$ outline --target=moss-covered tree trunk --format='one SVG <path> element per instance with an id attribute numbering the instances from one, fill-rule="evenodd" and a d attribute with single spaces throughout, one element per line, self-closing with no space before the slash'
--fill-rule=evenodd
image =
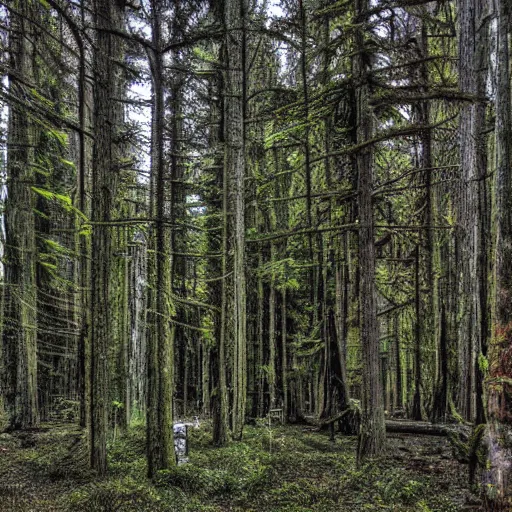
<path id="1" fill-rule="evenodd" d="M 480 330 L 481 314 L 479 306 L 479 288 L 481 284 L 476 277 L 480 274 L 479 269 L 481 262 L 478 253 L 478 239 L 481 226 L 478 207 L 479 181 L 482 171 L 479 167 L 483 162 L 479 155 L 486 149 L 481 146 L 479 134 L 483 126 L 477 125 L 485 120 L 481 110 L 485 107 L 475 102 L 462 105 L 459 126 L 461 168 L 462 172 L 458 200 L 459 243 L 461 248 L 459 265 L 461 274 L 458 344 L 459 370 L 458 375 L 458 410 L 465 419 L 472 420 L 475 415 L 476 401 L 475 363 L 480 347 Z M 479 1 L 471 0 L 458 0 L 459 18 L 459 88 L 463 93 L 477 95 L 479 74 L 477 59 L 476 34 L 478 20 L 477 11 Z"/>
<path id="2" fill-rule="evenodd" d="M 28 113 L 15 102 L 10 106 L 8 125 L 7 190 L 4 215 L 5 231 L 5 288 L 3 342 L 4 397 L 10 428 L 28 428 L 37 426 L 39 419 L 37 393 L 37 324 L 36 281 L 36 242 L 34 212 L 35 200 L 32 188 L 35 184 L 34 169 L 34 147 L 36 143 L 36 129 Z M 13 73 L 8 77 L 12 95 L 25 95 L 21 82 L 32 82 L 34 71 L 33 37 L 30 20 L 35 8 L 32 1 L 16 1 L 15 8 L 20 14 L 11 13 L 10 52 L 10 66 Z"/>
<path id="3" fill-rule="evenodd" d="M 512 427 L 512 214 L 512 147 L 512 130 L 509 45 L 510 13 L 507 0 L 497 1 L 498 12 L 497 90 L 496 95 L 496 167 L 495 190 L 495 288 L 493 319 L 493 336 L 489 349 L 489 374 L 487 380 L 487 424 L 488 469 L 484 477 L 484 489 L 487 494 L 487 510 L 498 511 L 509 511 L 512 506 Z"/>
<path id="4" fill-rule="evenodd" d="M 148 369 L 147 441 L 148 476 L 153 477 L 158 470 L 167 469 L 175 463 L 173 435 L 174 343 L 175 325 L 171 324 L 174 311 L 171 294 L 172 280 L 172 239 L 169 226 L 169 218 L 171 211 L 169 200 L 172 196 L 169 186 L 168 172 L 164 159 L 164 124 L 165 120 L 164 73 L 161 26 L 161 6 L 158 1 L 153 0 L 151 4 L 153 39 L 154 49 L 150 55 L 154 102 L 152 128 L 151 168 L 153 184 L 154 202 L 153 212 L 155 219 L 151 241 L 151 250 L 148 263 L 150 286 L 148 320 Z"/>
<path id="5" fill-rule="evenodd" d="M 378 455 L 383 451 L 385 443 L 385 430 L 382 385 L 379 360 L 379 336 L 375 282 L 375 260 L 374 227 L 372 199 L 373 165 L 373 147 L 369 145 L 359 150 L 356 160 L 358 179 L 359 239 L 360 290 L 360 335 L 362 355 L 362 397 L 361 426 L 358 444 L 358 460 Z M 365 15 L 368 5 L 367 0 L 355 0 L 355 14 L 357 25 L 355 40 L 357 51 L 353 60 L 353 74 L 356 90 L 357 144 L 363 144 L 372 138 L 372 114 L 369 104 L 368 64 L 370 60 L 365 52 L 367 48 L 364 35 Z"/>
<path id="6" fill-rule="evenodd" d="M 232 195 L 233 235 L 233 295 L 229 305 L 233 323 L 233 356 L 232 387 L 233 391 L 232 412 L 232 431 L 235 439 L 241 439 L 245 417 L 247 384 L 246 311 L 245 242 L 245 203 L 244 199 L 245 181 L 244 93 L 245 85 L 245 32 L 243 28 L 245 21 L 246 0 L 224 0 L 225 42 L 225 98 L 224 103 L 225 119 L 225 165 Z"/>
<path id="7" fill-rule="evenodd" d="M 113 259 L 110 221 L 117 190 L 115 137 L 116 121 L 114 102 L 117 82 L 119 78 L 119 70 L 115 63 L 120 57 L 121 45 L 119 39 L 111 33 L 123 26 L 123 10 L 117 0 L 94 0 L 94 18 L 96 29 L 96 36 L 94 56 L 95 81 L 94 86 L 94 121 L 95 137 L 93 151 L 91 216 L 93 224 L 91 274 L 91 323 L 90 422 L 90 465 L 101 474 L 105 474 L 107 470 L 107 456 L 106 449 L 108 426 L 109 400 L 109 351 L 113 338 L 113 329 L 111 313 L 111 282 Z"/>
<path id="8" fill-rule="evenodd" d="M 219 304 L 219 308 L 212 311 L 214 344 L 208 352 L 210 356 L 209 364 L 210 390 L 210 407 L 213 423 L 213 443 L 219 447 L 227 443 L 229 431 L 228 407 L 229 401 L 227 386 L 227 362 L 226 345 L 227 313 L 228 251 L 228 193 L 227 170 L 224 164 L 223 145 L 225 136 L 224 129 L 225 117 L 222 73 L 218 70 L 212 72 L 208 87 L 210 102 L 210 114 L 209 146 L 213 154 L 213 177 L 205 198 L 212 214 L 207 218 L 207 226 L 209 230 L 207 249 L 212 253 L 221 253 L 221 258 L 209 258 L 207 267 L 210 278 L 208 286 L 211 303 Z M 213 9 L 215 20 L 222 20 L 223 6 L 216 4 Z M 221 237 L 217 232 L 217 218 L 221 220 Z M 224 51 L 221 45 L 220 59 Z"/>

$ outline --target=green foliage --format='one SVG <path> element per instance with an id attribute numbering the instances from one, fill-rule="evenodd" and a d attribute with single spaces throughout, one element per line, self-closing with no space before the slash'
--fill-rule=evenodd
<path id="1" fill-rule="evenodd" d="M 34 99 L 44 106 L 51 109 L 54 107 L 54 103 L 43 96 L 34 88 L 33 88 L 29 90 L 31 94 Z"/>
<path id="2" fill-rule="evenodd" d="M 122 410 L 124 407 L 124 406 L 123 402 L 117 401 L 118 400 L 113 400 L 112 403 L 113 408 L 118 410 Z"/>
<path id="3" fill-rule="evenodd" d="M 302 136 L 302 132 L 307 125 L 307 123 L 297 123 L 283 129 L 279 131 L 276 131 L 273 126 L 269 124 L 268 127 L 269 128 L 266 135 L 264 144 L 266 149 L 270 149 L 274 145 L 294 135 L 299 137 Z"/>
<path id="4" fill-rule="evenodd" d="M 168 503 L 163 503 L 161 497 L 150 487 L 131 478 L 124 478 L 122 479 L 111 479 L 105 482 L 94 482 L 76 491 L 70 493 L 63 498 L 62 501 L 70 512 L 92 511 L 103 512 L 116 512 L 137 510 L 143 512 L 157 512 L 167 510 L 179 510 L 176 502 L 176 508 L 169 509 Z"/>
<path id="5" fill-rule="evenodd" d="M 218 58 L 212 53 L 205 50 L 205 48 L 197 46 L 193 48 L 193 53 L 195 58 L 203 62 L 216 64 L 218 65 L 219 63 Z"/>
<path id="6" fill-rule="evenodd" d="M 79 406 L 79 401 L 67 399 L 63 397 L 57 397 L 53 405 L 53 412 L 55 417 L 61 421 L 68 422 L 76 422 L 78 418 Z"/>
<path id="7" fill-rule="evenodd" d="M 478 359 L 478 363 L 480 371 L 484 374 L 486 374 L 489 368 L 489 362 L 487 357 L 486 357 L 481 353 L 479 353 Z"/>
<path id="8" fill-rule="evenodd" d="M 287 290 L 294 291 L 299 289 L 300 287 L 298 279 L 298 266 L 296 262 L 293 258 L 289 257 L 276 261 L 270 261 L 258 268 L 256 274 L 262 277 L 265 281 L 269 282 L 274 278 L 276 289 L 282 291 Z"/>
<path id="9" fill-rule="evenodd" d="M 422 495 L 424 490 L 424 483 L 416 480 L 407 480 L 407 477 L 403 471 L 397 470 L 399 471 L 391 471 L 383 476 L 381 480 L 377 481 L 376 487 L 379 494 L 379 498 L 386 504 L 401 503 L 408 505 L 415 503 Z"/>
<path id="10" fill-rule="evenodd" d="M 50 201 L 53 201 L 57 203 L 67 212 L 75 214 L 87 222 L 88 218 L 78 209 L 74 207 L 72 203 L 72 199 L 68 196 L 63 194 L 59 194 L 52 191 L 32 186 L 32 189 L 35 193 L 44 198 Z"/>
<path id="11" fill-rule="evenodd" d="M 122 434 L 116 441 L 109 446 L 109 454 L 110 458 L 109 463 L 112 464 L 123 462 L 129 463 L 139 459 L 144 459 L 146 449 L 145 436 L 146 432 L 145 425 L 141 422 L 132 425 L 122 433 Z"/>
<path id="12" fill-rule="evenodd" d="M 156 480 L 156 485 L 162 487 L 172 486 L 177 487 L 187 492 L 198 493 L 205 496 L 212 496 L 220 494 L 231 494 L 236 488 L 237 482 L 228 471 L 221 469 L 217 469 L 213 470 L 196 466 L 192 464 L 186 464 L 167 470 L 159 471 Z"/>
<path id="13" fill-rule="evenodd" d="M 243 442 L 232 443 L 219 449 L 211 445 L 211 426 L 205 421 L 200 430 L 190 429 L 190 463 L 157 473 L 156 486 L 146 478 L 145 443 L 145 426 L 139 423 L 122 432 L 116 441 L 109 443 L 109 475 L 100 481 L 87 467 L 87 449 L 82 435 L 74 428 L 62 428 L 47 432 L 29 435 L 24 441 L 9 435 L 0 438 L 0 445 L 8 447 L 46 490 L 49 480 L 59 486 L 57 502 L 53 501 L 48 510 L 85 511 L 141 511 L 220 512 L 224 510 L 279 512 L 328 512 L 374 510 L 410 512 L 454 512 L 459 509 L 451 494 L 439 490 L 439 481 L 427 474 L 406 467 L 410 453 L 397 460 L 393 458 L 377 459 L 360 467 L 355 464 L 355 439 L 350 437 L 340 437 L 335 444 L 330 443 L 328 436 L 317 432 L 304 432 L 302 428 L 276 426 L 269 429 L 266 423 L 246 428 Z M 450 476 L 449 492 L 458 484 L 453 471 Z M 38 510 L 46 510 L 38 501 L 33 507 Z M 19 443 L 31 444 L 30 448 L 20 449 Z M 273 447 L 271 454 L 268 449 L 270 441 Z M 10 439 L 17 440 L 18 444 L 9 443 Z"/>

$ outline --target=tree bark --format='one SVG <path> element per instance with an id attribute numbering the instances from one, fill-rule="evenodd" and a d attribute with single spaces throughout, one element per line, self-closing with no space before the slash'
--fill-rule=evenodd
<path id="1" fill-rule="evenodd" d="M 225 74 L 225 98 L 224 102 L 225 118 L 225 164 L 233 196 L 232 201 L 233 225 L 233 295 L 230 308 L 233 322 L 233 358 L 232 387 L 233 391 L 232 414 L 232 430 L 234 439 L 241 439 L 245 417 L 247 386 L 246 295 L 245 258 L 245 203 L 244 199 L 245 183 L 245 129 L 244 125 L 245 53 L 245 32 L 244 28 L 246 7 L 245 0 L 225 0 L 224 8 L 226 69 Z"/>
<path id="2" fill-rule="evenodd" d="M 112 342 L 113 325 L 110 310 L 111 288 L 110 282 L 113 267 L 112 242 L 109 224 L 117 188 L 117 181 L 114 169 L 116 164 L 115 139 L 116 120 L 113 99 L 118 88 L 117 83 L 119 79 L 118 68 L 114 63 L 120 59 L 120 41 L 110 31 L 122 28 L 123 10 L 116 0 L 94 0 L 94 14 L 97 33 L 94 55 L 94 68 L 97 76 L 94 85 L 94 128 L 97 135 L 93 146 L 92 195 L 91 217 L 94 224 L 92 238 L 91 285 L 91 307 L 92 311 L 91 338 L 90 406 L 91 410 L 90 425 L 90 460 L 92 468 L 97 470 L 101 476 L 107 472 L 107 457 L 106 448 L 110 399 L 109 394 L 109 348 Z"/>
<path id="3" fill-rule="evenodd" d="M 359 461 L 367 457 L 377 456 L 383 451 L 385 443 L 385 430 L 382 385 L 379 360 L 379 333 L 377 315 L 375 280 L 375 260 L 374 227 L 372 197 L 373 165 L 373 147 L 369 145 L 359 151 L 356 158 L 358 178 L 359 243 L 360 289 L 360 333 L 363 367 L 361 427 L 358 443 L 357 456 Z M 353 61 L 353 75 L 355 80 L 357 119 L 357 143 L 360 144 L 372 139 L 372 116 L 369 105 L 368 66 L 369 59 L 367 54 L 364 33 L 364 14 L 369 6 L 367 0 L 355 0 L 355 16 L 359 24 L 355 34 L 355 40 L 357 51 Z"/>
<path id="4" fill-rule="evenodd" d="M 155 280 L 151 283 L 148 342 L 148 380 L 147 433 L 148 475 L 152 479 L 158 470 L 167 469 L 175 464 L 173 432 L 174 349 L 174 338 L 176 326 L 172 322 L 175 311 L 171 296 L 172 286 L 172 239 L 168 222 L 171 213 L 172 192 L 168 186 L 169 180 L 164 158 L 164 132 L 165 114 L 163 45 L 161 31 L 161 4 L 155 0 L 151 4 L 153 39 L 153 49 L 150 54 L 154 101 L 152 128 L 152 141 L 151 166 L 155 197 L 154 205 L 155 225 L 151 242 L 154 248 L 147 266 L 153 270 L 150 275 Z"/>
<path id="5" fill-rule="evenodd" d="M 478 178 L 482 175 L 480 154 L 484 149 L 480 144 L 479 133 L 483 119 L 481 112 L 483 106 L 476 103 L 462 105 L 459 126 L 461 167 L 462 171 L 459 193 L 458 212 L 460 244 L 461 250 L 459 268 L 461 273 L 460 288 L 461 307 L 458 340 L 459 372 L 458 391 L 458 410 L 465 419 L 472 420 L 475 415 L 476 398 L 475 375 L 475 362 L 480 349 L 480 330 L 478 326 L 481 321 L 479 302 L 479 291 L 480 281 L 475 278 L 479 275 L 478 240 L 480 225 L 478 202 L 479 185 Z M 471 0 L 459 0 L 458 6 L 459 14 L 459 87 L 462 92 L 476 95 L 478 91 L 478 79 L 476 37 L 477 9 L 479 1 Z"/>
<path id="6" fill-rule="evenodd" d="M 35 202 L 32 188 L 35 184 L 34 167 L 34 149 L 37 133 L 34 125 L 24 109 L 14 104 L 9 109 L 8 129 L 7 188 L 8 194 L 5 203 L 4 221 L 5 225 L 5 283 L 3 346 L 4 393 L 5 405 L 9 418 L 9 426 L 14 429 L 37 427 L 39 420 L 37 393 L 37 345 L 36 244 L 34 212 Z M 12 29 L 10 33 L 11 59 L 10 65 L 13 72 L 9 77 L 9 87 L 13 93 L 25 94 L 16 80 L 20 77 L 30 83 L 34 78 L 31 21 L 32 1 L 15 2 L 21 14 L 11 14 Z"/>
<path id="7" fill-rule="evenodd" d="M 511 150 L 512 132 L 509 43 L 510 12 L 507 0 L 499 0 L 497 4 L 498 12 L 498 31 L 496 111 L 496 163 L 495 196 L 495 287 L 493 319 L 493 336 L 489 349 L 489 375 L 486 382 L 487 400 L 487 424 L 486 439 L 488 450 L 488 470 L 484 474 L 487 511 L 509 510 L 512 505 L 512 467 L 510 463 L 512 459 L 512 321 L 512 187 Z"/>

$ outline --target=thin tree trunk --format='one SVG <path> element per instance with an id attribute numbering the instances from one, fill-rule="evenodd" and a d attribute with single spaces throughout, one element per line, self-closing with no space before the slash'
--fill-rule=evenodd
<path id="1" fill-rule="evenodd" d="M 414 393 L 412 409 L 412 418 L 417 421 L 422 421 L 421 400 L 422 364 L 421 352 L 421 306 L 419 260 L 419 246 L 416 246 L 415 253 L 415 338 L 414 352 L 415 356 L 414 363 L 414 372 L 415 378 Z"/>

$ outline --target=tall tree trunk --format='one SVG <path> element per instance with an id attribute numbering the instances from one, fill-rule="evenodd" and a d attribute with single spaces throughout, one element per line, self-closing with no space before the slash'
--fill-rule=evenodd
<path id="1" fill-rule="evenodd" d="M 232 413 L 232 430 L 234 439 L 241 439 L 245 419 L 246 397 L 247 391 L 246 304 L 245 251 L 245 204 L 244 200 L 245 158 L 244 95 L 245 83 L 245 32 L 244 28 L 246 7 L 245 0 L 225 0 L 224 11 L 226 37 L 225 48 L 226 61 L 224 106 L 225 112 L 225 164 L 233 196 L 232 206 L 233 219 L 233 295 L 230 308 L 233 321 L 234 333 L 232 385 L 233 392 Z"/>
<path id="2" fill-rule="evenodd" d="M 288 378 L 288 361 L 287 338 L 287 299 L 286 288 L 284 288 L 281 293 L 281 352 L 282 356 L 281 369 L 281 382 L 283 402 L 282 401 L 283 416 L 285 421 L 288 421 L 289 411 L 289 401 L 288 397 L 289 393 Z"/>
<path id="3" fill-rule="evenodd" d="M 276 315 L 277 303 L 276 280 L 275 272 L 272 269 L 272 274 L 270 282 L 270 287 L 268 305 L 268 337 L 269 355 L 267 377 L 269 397 L 269 408 L 276 408 L 276 353 Z M 276 250 L 274 242 L 270 242 L 270 261 L 271 265 L 275 263 L 276 259 Z M 274 223 L 270 221 L 269 225 L 271 230 L 273 229 Z"/>
<path id="4" fill-rule="evenodd" d="M 171 323 L 174 311 L 171 294 L 172 290 L 172 239 L 169 227 L 169 216 L 172 212 L 172 192 L 169 188 L 168 172 L 164 159 L 164 135 L 165 109 L 161 20 L 161 3 L 153 0 L 151 4 L 153 39 L 153 48 L 150 55 L 154 100 L 152 127 L 152 145 L 151 164 L 155 198 L 154 203 L 155 226 L 152 240 L 153 250 L 149 261 L 153 271 L 150 275 L 154 279 L 151 284 L 149 321 L 148 344 L 148 380 L 147 433 L 148 475 L 152 479 L 158 470 L 167 469 L 175 464 L 173 433 L 174 348 L 175 324 Z"/>
<path id="5" fill-rule="evenodd" d="M 422 345 L 421 342 L 421 324 L 422 326 L 421 314 L 420 274 L 419 246 L 417 244 L 415 251 L 415 259 L 414 263 L 415 267 L 415 332 L 414 359 L 414 373 L 415 379 L 412 412 L 412 416 L 415 421 L 422 421 L 421 402 L 422 363 L 421 352 Z"/>
<path id="6" fill-rule="evenodd" d="M 477 271 L 478 293 L 477 306 L 479 331 L 476 336 L 478 341 L 475 351 L 476 356 L 474 362 L 476 402 L 475 419 L 477 424 L 485 423 L 484 386 L 484 371 L 481 365 L 481 356 L 486 357 L 488 344 L 490 337 L 491 313 L 489 294 L 489 288 L 490 260 L 489 255 L 491 244 L 491 212 L 490 195 L 488 181 L 488 156 L 487 151 L 488 143 L 486 133 L 486 105 L 482 102 L 477 102 L 475 106 L 475 113 L 473 126 L 476 148 L 476 164 L 478 175 L 478 211 L 477 218 L 478 224 L 477 239 Z M 490 12 L 491 6 L 489 0 L 484 0 L 476 4 L 476 45 L 475 67 L 477 75 L 476 84 L 476 93 L 478 97 L 485 97 L 489 70 Z"/>
<path id="7" fill-rule="evenodd" d="M 489 349 L 489 376 L 487 380 L 487 436 L 489 470 L 485 473 L 485 488 L 488 492 L 487 509 L 492 511 L 509 510 L 512 506 L 512 442 L 512 321 L 512 179 L 511 158 L 512 131 L 509 45 L 510 12 L 507 0 L 498 0 L 498 42 L 497 63 L 496 123 L 495 234 L 495 289 L 493 319 L 493 337 Z"/>
<path id="8" fill-rule="evenodd" d="M 214 193 L 207 199 L 211 211 L 216 213 L 221 220 L 222 236 L 218 237 L 215 230 L 217 225 L 214 218 L 210 217 L 207 222 L 209 230 L 208 247 L 210 252 L 221 252 L 222 259 L 211 258 L 208 263 L 209 273 L 212 277 L 209 286 L 209 294 L 211 302 L 220 304 L 219 311 L 212 312 L 214 320 L 214 331 L 215 345 L 211 347 L 210 354 L 211 401 L 210 405 L 213 423 L 213 443 L 218 446 L 224 445 L 228 439 L 228 406 L 229 400 L 227 387 L 226 324 L 228 266 L 228 194 L 227 171 L 223 161 L 222 151 L 225 136 L 224 129 L 224 98 L 222 92 L 223 84 L 222 75 L 218 70 L 212 73 L 209 83 L 210 116 L 209 146 L 214 154 L 213 179 L 214 190 L 220 191 L 218 195 Z M 219 23 L 222 18 L 222 10 L 220 6 L 212 4 L 215 18 Z M 220 59 L 224 53 L 221 46 Z"/>
<path id="9" fill-rule="evenodd" d="M 424 368 L 424 374 L 428 377 L 435 376 L 435 358 L 427 355 L 433 354 L 436 347 L 437 337 L 438 304 L 437 295 L 437 284 L 434 271 L 434 261 L 436 254 L 435 233 L 433 229 L 434 219 L 434 197 L 432 183 L 433 160 L 432 155 L 432 132 L 427 128 L 421 132 L 419 137 L 420 147 L 420 155 L 418 161 L 418 167 L 423 170 L 420 175 L 424 192 L 421 199 L 421 220 L 425 228 L 421 233 L 420 258 L 420 265 L 424 273 L 421 279 L 421 288 L 428 290 L 420 298 L 419 332 L 421 343 L 420 352 L 421 364 Z M 422 6 L 421 11 L 423 18 L 420 22 L 418 38 L 420 43 L 418 58 L 422 61 L 419 67 L 419 84 L 423 93 L 427 95 L 430 87 L 429 80 L 429 70 L 427 60 L 429 56 L 429 39 L 428 28 L 426 20 L 429 14 L 427 6 Z M 430 125 L 430 100 L 420 101 L 417 110 L 418 124 L 425 127 Z M 415 397 L 420 403 L 415 405 L 413 415 L 417 419 L 421 419 L 421 389 Z M 418 387 L 422 385 L 421 378 Z"/>
<path id="10" fill-rule="evenodd" d="M 115 141 L 116 120 L 113 102 L 119 78 L 118 69 L 114 62 L 120 58 L 120 44 L 117 37 L 110 32 L 122 27 L 123 10 L 116 0 L 95 0 L 94 5 L 95 25 L 97 29 L 96 45 L 94 53 L 94 67 L 96 74 L 96 80 L 94 86 L 94 126 L 97 136 L 94 141 L 92 174 L 93 196 L 91 215 L 93 223 L 91 275 L 91 298 L 92 320 L 91 326 L 90 441 L 90 465 L 102 475 L 107 472 L 107 459 L 106 446 L 108 425 L 109 399 L 109 349 L 111 345 L 113 328 L 110 310 L 111 288 L 110 283 L 113 262 L 111 234 L 108 224 L 111 220 L 112 207 L 116 196 L 117 182 L 115 168 L 116 164 Z"/>
<path id="11" fill-rule="evenodd" d="M 34 169 L 34 147 L 36 143 L 36 129 L 27 112 L 14 103 L 10 106 L 8 123 L 7 196 L 4 215 L 5 231 L 5 289 L 3 343 L 3 360 L 5 395 L 5 404 L 11 428 L 28 428 L 37 426 L 39 421 L 37 393 L 37 313 L 36 290 L 36 245 L 34 211 L 35 203 L 32 188 L 35 184 Z M 10 34 L 11 58 L 11 68 L 13 72 L 9 77 L 9 85 L 13 93 L 24 94 L 17 80 L 32 82 L 34 77 L 33 46 L 34 39 L 31 33 L 31 18 L 35 7 L 31 1 L 14 2 L 20 14 L 11 14 L 12 28 Z"/>
<path id="12" fill-rule="evenodd" d="M 458 388 L 459 392 L 458 408 L 464 419 L 473 420 L 475 413 L 475 363 L 480 344 L 479 282 L 475 277 L 479 275 L 478 242 L 478 234 L 480 227 L 478 200 L 479 178 L 483 172 L 478 168 L 482 161 L 478 154 L 482 151 L 478 134 L 482 128 L 475 123 L 484 121 L 478 111 L 482 107 L 475 103 L 462 105 L 459 125 L 461 166 L 462 171 L 458 214 L 460 227 L 461 259 L 460 265 L 461 277 L 461 317 L 458 336 L 459 374 Z M 478 79 L 476 37 L 477 7 L 480 2 L 475 0 L 459 0 L 459 87 L 463 93 L 476 95 L 478 91 Z"/>
<path id="13" fill-rule="evenodd" d="M 136 233 L 131 243 L 131 255 L 129 296 L 130 314 L 130 329 L 129 364 L 129 380 L 131 403 L 131 415 L 128 419 L 129 421 L 134 417 L 144 417 L 146 412 L 147 398 L 146 384 L 147 380 L 147 358 L 146 343 L 147 339 L 145 331 L 147 294 L 147 244 L 144 236 L 140 233 Z"/>
<path id="14" fill-rule="evenodd" d="M 362 399 L 361 426 L 357 452 L 358 460 L 377 455 L 383 451 L 385 443 L 385 430 L 382 385 L 379 361 L 379 333 L 377 315 L 375 280 L 375 260 L 374 227 L 372 197 L 373 165 L 373 147 L 370 145 L 358 151 L 356 160 L 358 179 L 359 241 L 360 287 L 360 330 L 362 357 Z M 353 73 L 356 91 L 357 127 L 357 143 L 360 144 L 370 140 L 372 136 L 372 113 L 369 106 L 368 59 L 365 53 L 364 18 L 368 5 L 368 0 L 355 0 L 355 14 L 358 25 L 355 35 L 355 40 L 357 51 L 353 61 Z"/>

